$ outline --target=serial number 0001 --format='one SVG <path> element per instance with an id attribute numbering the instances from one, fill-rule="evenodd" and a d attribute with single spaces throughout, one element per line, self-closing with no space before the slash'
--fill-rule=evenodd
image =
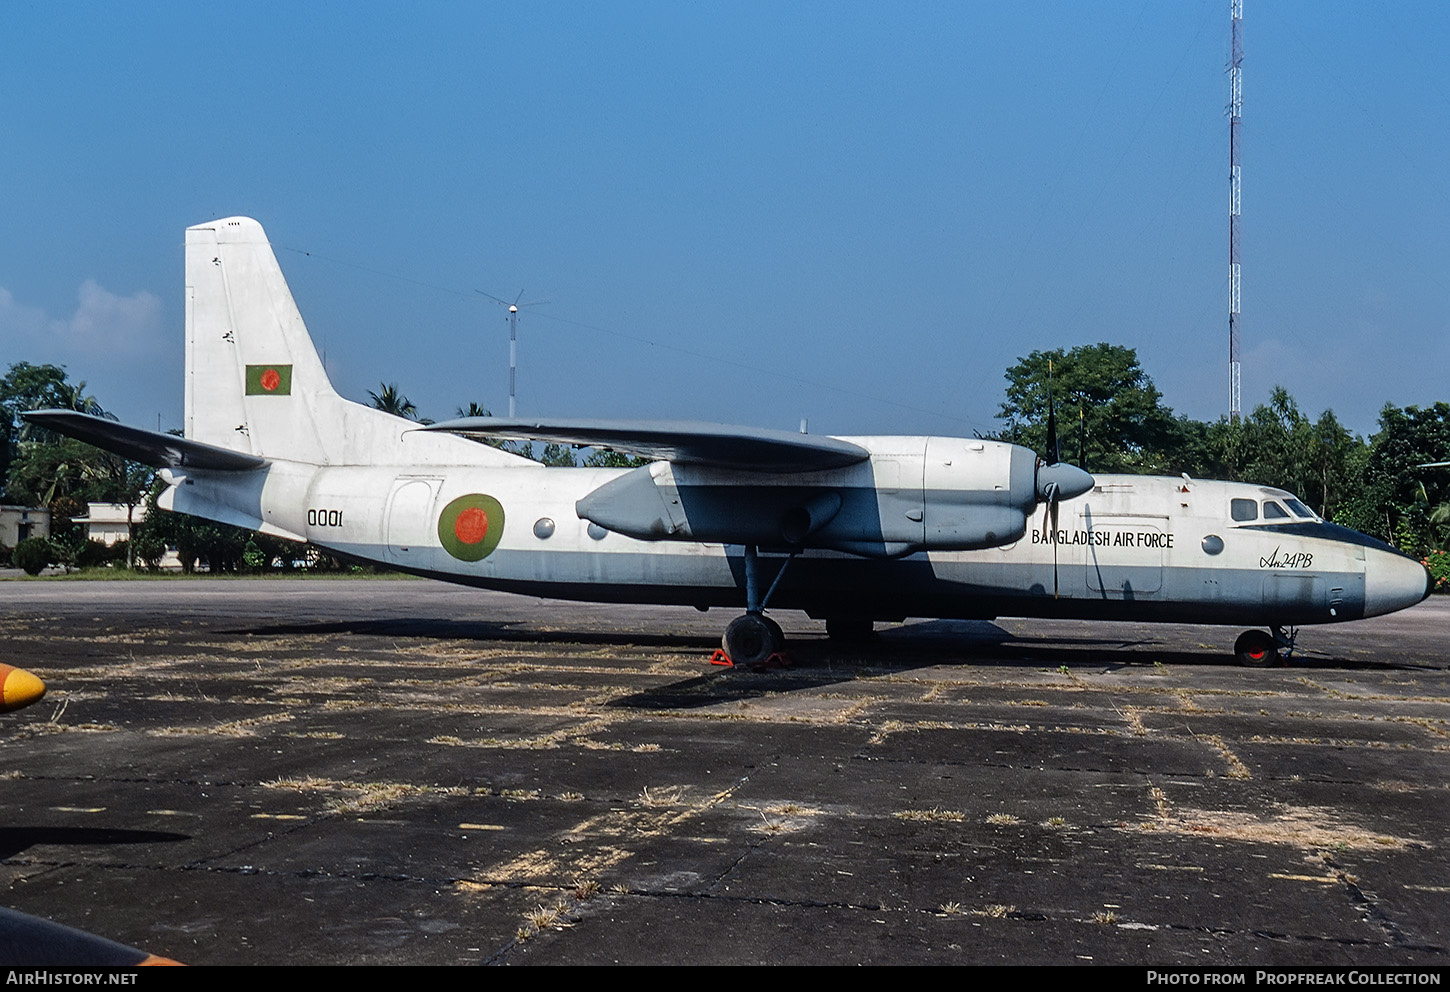
<path id="1" fill-rule="evenodd" d="M 307 512 L 307 525 L 315 527 L 341 527 L 343 523 L 343 514 L 342 510 L 309 508 Z"/>

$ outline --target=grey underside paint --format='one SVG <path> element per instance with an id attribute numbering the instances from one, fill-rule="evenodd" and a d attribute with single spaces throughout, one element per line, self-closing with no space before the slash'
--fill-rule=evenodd
<path id="1" fill-rule="evenodd" d="M 894 561 L 802 555 L 790 563 L 768 608 L 802 610 L 814 616 L 987 618 L 1003 615 L 1196 623 L 1308 625 L 1360 618 L 1365 610 L 1363 574 L 1220 568 L 1117 567 L 1106 582 L 1090 566 L 1061 565 L 1058 572 L 1058 596 L 1054 596 L 1051 564 L 930 560 L 921 554 Z M 743 609 L 744 567 L 742 549 L 732 548 L 726 557 L 613 551 L 596 553 L 563 551 L 544 554 L 501 550 L 473 566 L 401 566 L 404 571 L 446 581 L 545 597 L 600 602 L 675 604 Z M 786 555 L 761 554 L 762 582 L 772 582 Z M 341 547 L 335 549 L 358 559 L 378 560 L 377 549 Z"/>

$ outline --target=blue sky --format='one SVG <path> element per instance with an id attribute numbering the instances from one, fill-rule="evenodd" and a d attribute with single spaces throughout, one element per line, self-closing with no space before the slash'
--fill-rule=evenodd
<path id="1" fill-rule="evenodd" d="M 1007 366 L 1032 350 L 1105 341 L 1132 346 L 1174 410 L 1208 420 L 1226 411 L 1228 0 L 1123 3 L 757 4 L 8 4 L 0 14 L 0 187 L 0 361 L 61 362 L 124 421 L 167 428 L 181 421 L 182 229 L 211 218 L 244 213 L 263 222 L 339 391 L 358 400 L 387 380 L 440 420 L 468 401 L 507 410 L 506 313 L 475 291 L 549 302 L 526 310 L 520 326 L 519 413 L 544 416 L 690 418 L 792 429 L 806 416 L 814 433 L 968 433 L 994 429 Z M 1284 384 L 1312 416 L 1331 406 L 1355 431 L 1372 432 L 1379 407 L 1445 400 L 1450 340 L 1450 85 L 1435 65 L 1450 41 L 1450 6 L 1429 3 L 1245 1 L 1244 406 Z"/>

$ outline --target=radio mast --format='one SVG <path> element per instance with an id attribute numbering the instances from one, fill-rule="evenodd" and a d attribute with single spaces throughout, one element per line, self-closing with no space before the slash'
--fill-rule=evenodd
<path id="1" fill-rule="evenodd" d="M 1239 422 L 1241 415 L 1240 360 L 1240 263 L 1242 108 L 1242 64 L 1243 60 L 1242 27 L 1243 0 L 1231 0 L 1230 129 L 1229 300 L 1229 414 L 1231 422 Z"/>

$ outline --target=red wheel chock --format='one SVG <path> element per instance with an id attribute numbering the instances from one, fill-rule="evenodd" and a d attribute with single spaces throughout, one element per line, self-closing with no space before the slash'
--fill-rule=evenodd
<path id="1" fill-rule="evenodd" d="M 745 666 L 758 671 L 791 667 L 791 663 L 782 652 L 774 652 L 763 661 L 755 665 Z M 736 667 L 734 663 L 722 649 L 715 649 L 708 662 L 712 665 L 727 667 Z"/>

